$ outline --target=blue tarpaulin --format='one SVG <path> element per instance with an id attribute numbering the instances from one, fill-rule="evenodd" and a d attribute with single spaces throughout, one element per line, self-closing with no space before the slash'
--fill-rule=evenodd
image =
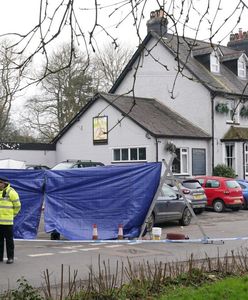
<path id="1" fill-rule="evenodd" d="M 161 163 L 143 163 L 141 164 L 131 164 L 77 169 L 58 171 L 60 170 L 38 170 L 0 169 L 0 177 L 6 177 L 19 194 L 22 206 L 21 211 L 15 219 L 14 226 L 14 234 L 15 238 L 26 239 L 32 239 L 36 238 L 41 215 L 43 199 L 45 199 L 45 209 L 44 213 L 45 231 L 48 232 L 55 230 L 60 233 L 66 238 L 70 240 L 86 240 L 92 238 L 92 225 L 97 223 L 99 239 L 112 239 L 117 238 L 118 232 L 118 225 L 122 224 L 125 237 L 130 238 L 138 236 L 148 210 L 158 187 L 161 173 Z"/>
<path id="2" fill-rule="evenodd" d="M 36 238 L 41 215 L 41 211 L 44 192 L 43 193 L 44 183 L 44 171 L 34 170 L 4 169 L 0 169 L 0 177 L 6 177 L 10 182 L 12 187 L 18 192 L 21 202 L 22 207 L 20 212 L 15 219 L 14 226 L 14 237 L 24 239 L 31 239 Z"/>
<path id="3" fill-rule="evenodd" d="M 161 163 L 144 163 L 140 164 L 130 164 L 114 166 L 96 167 L 60 171 L 56 170 L 45 171 L 46 180 L 45 187 L 45 210 L 44 215 L 46 233 L 55 230 L 60 233 L 66 238 L 70 240 L 83 240 L 92 239 L 92 228 L 93 224 L 97 224 L 99 239 L 112 239 L 117 238 L 118 232 L 118 225 L 122 224 L 125 237 L 130 238 L 137 237 L 154 196 L 158 187 L 161 173 Z"/>

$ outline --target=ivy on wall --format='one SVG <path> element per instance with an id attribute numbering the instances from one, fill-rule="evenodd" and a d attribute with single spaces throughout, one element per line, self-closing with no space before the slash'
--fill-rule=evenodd
<path id="1" fill-rule="evenodd" d="M 217 103 L 215 107 L 216 112 L 223 114 L 228 114 L 229 110 L 228 104 L 226 103 Z"/>
<path id="2" fill-rule="evenodd" d="M 240 116 L 246 118 L 248 118 L 248 107 L 244 106 L 242 106 L 242 108 L 240 110 Z"/>

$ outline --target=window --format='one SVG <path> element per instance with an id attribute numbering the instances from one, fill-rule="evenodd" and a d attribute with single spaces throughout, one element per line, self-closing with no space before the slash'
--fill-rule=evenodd
<path id="1" fill-rule="evenodd" d="M 231 143 L 229 144 L 225 144 L 225 164 L 230 167 L 234 169 L 235 171 L 235 145 Z"/>
<path id="2" fill-rule="evenodd" d="M 193 148 L 192 151 L 192 174 L 193 176 L 200 175 L 206 175 L 206 151 L 205 149 L 201 149 Z"/>
<path id="3" fill-rule="evenodd" d="M 246 78 L 246 64 L 245 60 L 243 56 L 241 56 L 238 60 L 238 76 L 241 78 Z"/>
<path id="4" fill-rule="evenodd" d="M 120 161 L 124 161 L 122 162 L 129 161 L 146 161 L 146 148 L 144 147 L 138 147 L 134 148 L 117 148 L 113 149 L 113 161 L 117 162 Z"/>
<path id="5" fill-rule="evenodd" d="M 186 148 L 177 148 L 175 153 L 176 155 L 176 156 L 173 162 L 172 167 L 172 172 L 178 174 L 188 174 L 188 149 Z"/>
<path id="6" fill-rule="evenodd" d="M 218 188 L 220 185 L 219 181 L 215 180 L 207 180 L 206 183 L 205 187 L 208 188 Z"/>
<path id="7" fill-rule="evenodd" d="M 244 147 L 245 162 L 245 174 L 248 175 L 248 144 L 246 143 Z"/>
<path id="8" fill-rule="evenodd" d="M 227 187 L 230 188 L 238 188 L 239 187 L 239 183 L 237 181 L 233 180 L 228 180 L 225 182 Z"/>
<path id="9" fill-rule="evenodd" d="M 210 56 L 210 71 L 214 73 L 219 73 L 220 71 L 220 66 L 219 59 L 216 53 L 217 52 L 213 52 Z"/>

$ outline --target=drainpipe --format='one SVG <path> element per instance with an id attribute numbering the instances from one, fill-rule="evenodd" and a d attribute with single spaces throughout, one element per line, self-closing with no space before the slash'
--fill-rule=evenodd
<path id="1" fill-rule="evenodd" d="M 158 162 L 158 139 L 159 138 L 155 137 L 155 141 L 156 153 L 156 157 L 155 161 Z"/>
<path id="2" fill-rule="evenodd" d="M 246 177 L 246 173 L 245 158 L 245 146 L 246 142 L 243 142 L 243 179 L 247 178 Z"/>
<path id="3" fill-rule="evenodd" d="M 214 99 L 216 95 L 215 93 L 211 92 L 211 131 L 212 135 L 211 146 L 211 151 L 212 149 L 211 153 L 212 159 L 211 164 L 212 172 L 210 173 L 213 173 L 214 165 L 215 152 L 214 141 L 215 136 L 214 133 L 214 120 L 215 122 L 214 117 Z"/>

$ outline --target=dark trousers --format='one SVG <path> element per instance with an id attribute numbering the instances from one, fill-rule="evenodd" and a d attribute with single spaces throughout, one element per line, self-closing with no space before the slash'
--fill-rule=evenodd
<path id="1" fill-rule="evenodd" d="M 0 260 L 2 260 L 4 256 L 4 242 L 6 239 L 6 243 L 7 257 L 9 259 L 13 259 L 14 257 L 14 248 L 13 229 L 13 225 L 0 225 Z"/>

